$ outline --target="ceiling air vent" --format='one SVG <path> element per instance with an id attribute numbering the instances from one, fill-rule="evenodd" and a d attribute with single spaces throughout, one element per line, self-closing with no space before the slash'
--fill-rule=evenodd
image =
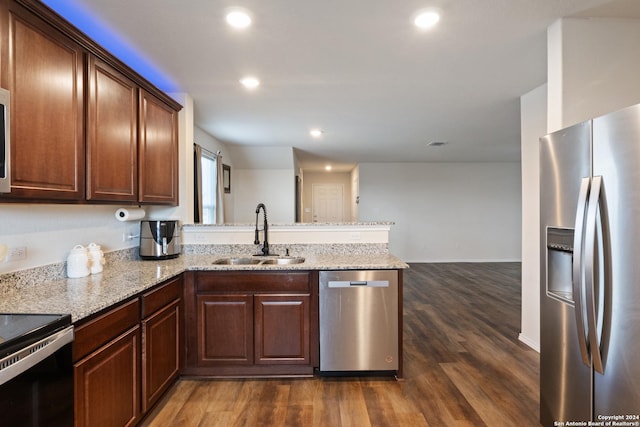
<path id="1" fill-rule="evenodd" d="M 434 141 L 427 144 L 428 147 L 440 147 L 445 145 L 448 143 L 445 141 Z"/>

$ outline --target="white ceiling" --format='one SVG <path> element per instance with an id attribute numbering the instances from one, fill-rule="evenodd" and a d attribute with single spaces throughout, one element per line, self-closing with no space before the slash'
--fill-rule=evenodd
<path id="1" fill-rule="evenodd" d="M 123 42 L 140 53 L 172 80 L 176 87 L 160 83 L 161 89 L 190 93 L 194 100 L 196 125 L 227 144 L 296 147 L 304 167 L 322 166 L 326 163 L 466 161 L 519 161 L 520 131 L 519 96 L 546 82 L 546 29 L 554 20 L 567 15 L 639 17 L 638 0 L 618 0 L 602 8 L 606 0 L 293 0 L 69 0 L 77 7 L 84 8 L 121 36 Z M 255 24 L 243 33 L 228 27 L 223 18 L 229 6 L 242 6 L 252 13 Z M 420 31 L 412 26 L 412 17 L 418 10 L 435 5 L 443 12 L 440 24 L 432 31 Z M 256 92 L 248 93 L 237 81 L 246 74 L 253 74 L 263 82 Z M 321 140 L 315 140 L 307 133 L 311 127 L 321 127 L 325 132 Z M 445 141 L 449 144 L 436 148 L 426 148 L 430 141 Z"/>

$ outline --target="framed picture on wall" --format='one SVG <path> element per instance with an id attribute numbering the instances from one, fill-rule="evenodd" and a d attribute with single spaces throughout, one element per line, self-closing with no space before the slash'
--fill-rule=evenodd
<path id="1" fill-rule="evenodd" d="M 230 193 L 231 191 L 231 170 L 229 165 L 227 165 L 223 164 L 223 182 L 224 192 L 226 193 Z"/>

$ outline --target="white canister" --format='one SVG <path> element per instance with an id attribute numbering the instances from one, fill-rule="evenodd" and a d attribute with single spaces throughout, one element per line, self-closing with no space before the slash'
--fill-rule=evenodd
<path id="1" fill-rule="evenodd" d="M 90 264 L 90 270 L 91 274 L 99 273 L 103 271 L 103 266 L 105 262 L 104 254 L 100 246 L 94 243 L 90 243 L 87 248 L 88 248 L 88 252 Z"/>
<path id="2" fill-rule="evenodd" d="M 70 278 L 76 278 L 85 277 L 90 274 L 90 262 L 87 249 L 81 245 L 77 245 L 71 250 L 67 260 L 67 276 Z"/>

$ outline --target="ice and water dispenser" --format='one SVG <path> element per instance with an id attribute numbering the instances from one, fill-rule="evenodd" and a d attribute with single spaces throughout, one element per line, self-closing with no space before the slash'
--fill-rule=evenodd
<path id="1" fill-rule="evenodd" d="M 546 291 L 547 295 L 573 305 L 574 303 L 572 280 L 573 254 L 574 229 L 570 228 L 552 227 L 547 227 L 547 236 L 546 240 L 547 252 L 547 286 Z"/>

